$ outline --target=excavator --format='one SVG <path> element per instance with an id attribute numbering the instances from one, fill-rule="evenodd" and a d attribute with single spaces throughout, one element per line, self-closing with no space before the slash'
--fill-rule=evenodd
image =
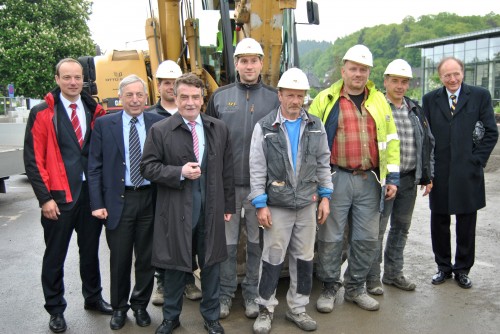
<path id="1" fill-rule="evenodd" d="M 168 59 L 177 62 L 184 72 L 191 72 L 199 76 L 205 83 L 205 99 L 209 97 L 218 87 L 236 81 L 233 57 L 234 48 L 238 41 L 246 37 L 252 37 L 260 43 L 264 51 L 262 78 L 263 82 L 273 86 L 277 84 L 281 73 L 291 67 L 299 67 L 296 26 L 294 11 L 297 6 L 297 0 L 157 0 L 157 17 L 150 0 L 149 4 L 150 16 L 145 23 L 145 34 L 148 45 L 148 51 L 132 50 L 112 50 L 101 56 L 93 57 L 79 57 L 84 69 L 84 87 L 110 112 L 121 108 L 118 96 L 118 83 L 129 74 L 139 75 L 148 85 L 150 99 L 149 104 L 153 104 L 159 95 L 157 88 L 155 74 L 159 64 Z M 308 0 L 303 10 L 307 10 L 308 24 L 319 24 L 318 4 L 311 0 Z"/>

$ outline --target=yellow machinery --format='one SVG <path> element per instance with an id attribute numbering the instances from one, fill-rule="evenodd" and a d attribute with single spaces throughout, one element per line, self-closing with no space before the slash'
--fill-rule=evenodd
<path id="1" fill-rule="evenodd" d="M 154 16 L 151 7 L 151 17 L 146 20 L 145 31 L 149 51 L 112 51 L 103 56 L 96 57 L 95 62 L 96 81 L 99 101 L 109 110 L 120 106 L 117 97 L 117 87 L 120 80 L 130 74 L 138 74 L 149 86 L 150 104 L 154 103 L 158 96 L 155 74 L 159 63 L 168 59 L 177 62 L 185 72 L 196 73 L 205 83 L 205 95 L 207 99 L 219 86 L 234 82 L 236 78 L 233 59 L 234 45 L 243 38 L 252 37 L 260 43 L 265 53 L 262 77 L 265 83 L 276 86 L 281 73 L 291 67 L 299 67 L 298 59 L 297 40 L 294 15 L 297 0 L 157 0 L 158 17 Z M 319 24 L 319 19 L 317 5 L 312 0 L 307 2 L 309 24 Z"/>

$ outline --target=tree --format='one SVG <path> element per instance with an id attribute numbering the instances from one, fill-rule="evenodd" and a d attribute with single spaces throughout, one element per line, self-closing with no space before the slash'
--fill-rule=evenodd
<path id="1" fill-rule="evenodd" d="M 87 24 L 91 11 L 92 2 L 88 0 L 0 0 L 0 85 L 14 84 L 16 88 L 16 95 L 39 98 L 55 86 L 54 78 L 55 66 L 60 59 L 68 57 L 78 58 L 83 55 L 95 55 L 95 48 Z"/>

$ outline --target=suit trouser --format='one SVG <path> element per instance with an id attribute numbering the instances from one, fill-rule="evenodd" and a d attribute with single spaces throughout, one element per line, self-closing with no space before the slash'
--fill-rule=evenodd
<path id="1" fill-rule="evenodd" d="M 258 304 L 266 307 L 270 312 L 274 312 L 274 307 L 279 304 L 275 296 L 280 274 L 287 251 L 289 258 L 290 285 L 287 294 L 287 301 L 289 309 L 295 314 L 305 312 L 305 308 L 309 301 L 309 297 L 312 287 L 314 248 L 314 242 L 316 234 L 316 203 L 313 203 L 299 210 L 274 207 L 269 207 L 273 226 L 264 230 L 264 245 L 260 270 L 259 291 L 259 296 L 256 300 Z"/>
<path id="2" fill-rule="evenodd" d="M 255 299 L 257 296 L 257 288 L 259 280 L 259 268 L 262 251 L 259 245 L 259 231 L 255 208 L 246 197 L 250 194 L 250 187 L 236 186 L 236 213 L 231 216 L 231 220 L 225 224 L 226 240 L 227 245 L 228 259 L 221 263 L 221 267 L 220 298 L 227 297 L 234 298 L 238 283 L 237 274 L 237 253 L 239 242 L 242 223 L 241 222 L 241 212 L 244 208 L 245 218 L 245 225 L 247 234 L 246 257 L 246 271 L 245 276 L 241 284 L 242 292 L 244 299 Z"/>
<path id="3" fill-rule="evenodd" d="M 77 241 L 79 249 L 80 265 L 80 274 L 82 282 L 82 293 L 86 303 L 91 303 L 100 299 L 102 289 L 98 254 L 99 248 L 99 240 L 102 229 L 102 223 L 91 215 L 90 203 L 86 181 L 82 187 L 81 193 L 74 206 L 69 210 L 61 210 L 57 220 L 46 219 L 42 214 L 41 221 L 44 232 L 44 238 L 46 247 L 43 259 L 41 279 L 45 300 L 45 308 L 49 314 L 63 313 L 67 305 L 64 295 L 64 264 L 73 230 L 77 232 Z"/>
<path id="4" fill-rule="evenodd" d="M 110 253 L 111 295 L 111 304 L 114 310 L 128 311 L 129 307 L 129 294 L 130 298 L 130 307 L 134 310 L 147 308 L 153 290 L 154 268 L 151 263 L 153 236 L 153 218 L 152 193 L 151 189 L 133 191 L 126 191 L 124 206 L 120 221 L 116 229 L 112 230 L 106 229 L 106 235 Z M 135 258 L 135 285 L 130 295 L 131 284 L 131 270 L 134 252 Z"/>
<path id="5" fill-rule="evenodd" d="M 200 268 L 202 299 L 200 303 L 200 312 L 205 320 L 218 320 L 220 313 L 219 295 L 220 291 L 220 262 L 209 266 L 205 266 L 205 233 L 204 214 L 202 211 L 198 222 L 192 231 L 192 248 L 193 254 L 197 254 Z M 191 275 L 193 273 L 172 269 L 164 269 L 164 280 L 169 283 L 164 286 L 164 293 L 163 316 L 165 320 L 178 320 L 182 310 L 183 298 L 183 294 L 186 283 L 186 276 Z"/>
<path id="6" fill-rule="evenodd" d="M 439 214 L 431 211 L 431 234 L 433 251 L 435 256 L 435 261 L 438 265 L 438 269 L 446 273 L 463 273 L 468 274 L 474 263 L 475 255 L 475 239 L 477 212 L 466 214 L 456 214 L 456 244 L 455 265 L 451 264 L 451 240 L 450 229 L 451 217 L 447 214 Z"/>

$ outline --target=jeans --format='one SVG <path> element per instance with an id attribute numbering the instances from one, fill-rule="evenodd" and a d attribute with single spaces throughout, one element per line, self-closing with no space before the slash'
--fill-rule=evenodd
<path id="1" fill-rule="evenodd" d="M 400 184 L 395 199 L 389 201 L 385 201 L 384 211 L 381 215 L 377 248 L 377 255 L 371 267 L 367 277 L 367 281 L 379 281 L 381 277 L 381 271 L 383 240 L 387 225 L 390 217 L 390 229 L 387 238 L 384 254 L 384 276 L 390 279 L 394 279 L 403 275 L 404 258 L 403 255 L 409 231 L 417 193 L 417 188 L 415 184 L 415 174 L 414 173 L 401 173 L 400 178 Z"/>

